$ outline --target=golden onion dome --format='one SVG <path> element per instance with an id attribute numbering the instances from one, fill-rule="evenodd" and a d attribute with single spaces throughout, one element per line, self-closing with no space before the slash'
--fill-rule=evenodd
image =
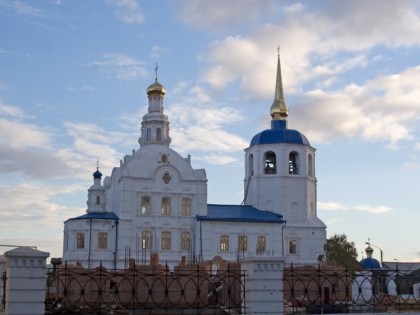
<path id="1" fill-rule="evenodd" d="M 164 95 L 166 92 L 166 90 L 163 85 L 161 85 L 155 78 L 155 82 L 150 85 L 147 89 L 147 91 L 146 89 L 147 95 L 154 94 L 159 94 Z"/>
<path id="2" fill-rule="evenodd" d="M 275 99 L 270 109 L 270 114 L 273 119 L 280 120 L 287 120 L 288 114 L 288 109 L 283 99 Z"/>
<path id="3" fill-rule="evenodd" d="M 369 244 L 368 246 L 365 250 L 366 253 L 369 254 L 373 253 L 373 249 L 372 246 L 371 248 Z"/>

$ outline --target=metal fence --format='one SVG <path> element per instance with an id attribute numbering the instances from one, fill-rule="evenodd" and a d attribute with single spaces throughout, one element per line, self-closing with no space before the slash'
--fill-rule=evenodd
<path id="1" fill-rule="evenodd" d="M 292 267 L 284 269 L 283 282 L 284 294 L 283 298 L 285 313 L 290 314 L 304 313 L 308 314 L 381 312 L 396 313 L 408 311 L 420 312 L 420 271 L 408 272 L 388 269 L 366 270 L 362 271 L 357 270 L 322 268 L 321 266 L 315 267 L 296 268 Z"/>
<path id="2" fill-rule="evenodd" d="M 156 268 L 141 266 L 130 269 L 109 271 L 101 267 L 94 269 L 72 268 L 65 266 L 52 270 L 48 270 L 47 281 L 46 314 L 223 314 L 243 314 L 242 305 L 244 301 L 245 283 L 245 275 L 243 271 L 229 268 L 215 272 L 195 266 L 180 268 L 172 273 L 165 265 Z"/>
<path id="3" fill-rule="evenodd" d="M 1 305 L 0 310 L 4 310 L 5 309 L 6 297 L 6 282 L 7 278 L 6 276 L 6 272 L 3 272 L 1 276 L 1 284 L 2 288 L 1 301 Z"/>

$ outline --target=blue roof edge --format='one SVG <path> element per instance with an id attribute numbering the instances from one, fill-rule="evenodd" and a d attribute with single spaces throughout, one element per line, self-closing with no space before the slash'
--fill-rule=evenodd
<path id="1" fill-rule="evenodd" d="M 250 205 L 230 205 L 208 204 L 208 210 L 207 215 L 197 215 L 196 217 L 197 221 L 213 221 L 236 222 L 243 222 L 266 223 L 271 223 L 282 224 L 286 222 L 281 214 L 278 214 L 270 211 L 264 210 L 260 210 Z"/>
<path id="2" fill-rule="evenodd" d="M 71 218 L 65 221 L 65 222 L 73 220 L 95 219 L 114 220 L 119 220 L 119 217 L 113 212 L 91 212 L 77 217 Z"/>

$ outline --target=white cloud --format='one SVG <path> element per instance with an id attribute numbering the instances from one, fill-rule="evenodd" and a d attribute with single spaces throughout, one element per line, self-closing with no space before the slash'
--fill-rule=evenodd
<path id="1" fill-rule="evenodd" d="M 106 53 L 101 60 L 95 61 L 86 65 L 95 65 L 99 67 L 103 73 L 116 78 L 120 80 L 134 80 L 140 78 L 146 77 L 148 75 L 148 71 L 146 67 L 145 68 L 146 63 L 129 56 L 123 54 L 117 53 Z"/>
<path id="2" fill-rule="evenodd" d="M 168 49 L 166 48 L 155 45 L 151 47 L 151 50 L 150 57 L 156 59 L 160 58 L 160 56 L 164 53 L 168 51 Z"/>
<path id="3" fill-rule="evenodd" d="M 67 219 L 83 213 L 83 208 L 73 208 L 64 205 L 53 200 L 58 195 L 65 196 L 87 188 L 82 185 L 71 185 L 61 186 L 56 184 L 52 185 L 43 185 L 38 182 L 36 185 L 27 183 L 14 186 L 0 186 L 0 238 L 4 244 L 35 246 L 42 250 L 48 249 L 54 255 L 60 257 L 62 244 L 62 222 Z M 23 231 L 19 237 L 15 236 L 17 231 Z M 20 196 L 17 198 L 12 198 L 9 196 Z M 83 207 L 83 201 L 80 205 Z"/>
<path id="4" fill-rule="evenodd" d="M 358 0 L 344 3 L 331 1 L 317 2 L 317 11 L 306 11 L 302 3 L 294 10 L 287 8 L 278 11 L 278 15 L 273 14 L 271 23 L 256 25 L 248 34 L 239 36 L 229 36 L 212 44 L 205 54 L 204 58 L 208 63 L 208 68 L 203 72 L 202 79 L 218 89 L 223 89 L 232 82 L 239 80 L 242 90 L 256 97 L 266 97 L 272 93 L 272 85 L 267 85 L 275 75 L 275 49 L 280 43 L 281 49 L 283 80 L 287 94 L 298 92 L 306 82 L 345 73 L 352 69 L 366 67 L 370 61 L 368 56 L 371 49 L 382 46 L 394 47 L 420 45 L 420 37 L 416 34 L 420 28 L 420 15 L 419 4 L 412 1 L 389 1 L 383 6 L 383 1 L 373 0 L 367 5 Z M 212 9 L 209 5 L 206 11 L 196 10 L 196 18 L 206 20 L 207 17 L 217 13 L 217 8 Z M 246 20 L 246 13 L 235 11 L 239 15 Z M 372 61 L 378 61 L 378 54 L 372 57 Z M 255 10 L 265 10 L 264 5 Z"/>
<path id="5" fill-rule="evenodd" d="M 143 23 L 145 18 L 141 11 L 139 6 L 139 2 L 135 0 L 106 0 L 106 3 L 113 5 L 119 8 L 116 12 L 116 16 L 124 23 L 129 24 L 139 24 Z"/>
<path id="6" fill-rule="evenodd" d="M 383 75 L 369 81 L 362 85 L 351 84 L 338 91 L 313 90 L 306 93 L 299 103 L 290 109 L 290 119 L 292 127 L 311 135 L 312 142 L 328 142 L 341 137 L 360 138 L 366 141 L 380 141 L 388 144 L 388 148 L 398 148 L 398 142 L 413 139 L 412 127 L 416 125 L 417 118 L 420 114 L 420 92 L 416 86 L 416 82 L 420 81 L 420 66 L 406 70 L 396 75 Z"/>
<path id="7" fill-rule="evenodd" d="M 205 155 L 198 158 L 200 160 L 206 162 L 210 164 L 220 165 L 224 165 L 236 163 L 242 163 L 235 158 L 227 155 L 220 155 L 212 154 L 210 155 Z M 241 193 L 242 194 L 243 194 L 242 190 Z"/>
<path id="8" fill-rule="evenodd" d="M 317 204 L 317 208 L 322 210 L 333 211 L 345 210 L 347 209 L 343 204 L 335 202 L 318 202 Z"/>
<path id="9" fill-rule="evenodd" d="M 359 210 L 359 211 L 371 213 L 375 214 L 379 214 L 386 213 L 392 211 L 392 208 L 385 206 L 379 206 L 375 207 L 363 205 L 359 205 L 354 207 L 355 210 Z"/>
<path id="10" fill-rule="evenodd" d="M 334 75 L 338 73 L 342 73 L 352 69 L 356 67 L 364 67 L 367 65 L 368 61 L 364 54 L 360 54 L 351 58 L 342 60 L 338 59 L 329 61 L 328 63 L 319 65 L 313 68 L 313 72 L 318 75 Z"/>
<path id="11" fill-rule="evenodd" d="M 0 8 L 1 6 L 19 15 L 25 15 L 29 16 L 38 17 L 42 15 L 43 11 L 43 10 L 34 7 L 25 2 L 16 0 L 16 1 L 15 1 L 4 0 L 0 1 Z"/>
<path id="12" fill-rule="evenodd" d="M 393 210 L 391 207 L 383 206 L 370 206 L 366 205 L 348 206 L 342 204 L 337 202 L 318 202 L 317 205 L 318 209 L 322 210 L 331 211 L 355 211 L 353 210 L 375 214 L 381 214 L 385 213 L 390 212 Z"/>

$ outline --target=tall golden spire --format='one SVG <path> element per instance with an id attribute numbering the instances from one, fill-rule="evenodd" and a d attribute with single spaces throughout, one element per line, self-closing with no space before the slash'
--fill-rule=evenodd
<path id="1" fill-rule="evenodd" d="M 275 95 L 274 100 L 270 109 L 270 115 L 272 116 L 272 120 L 280 120 L 287 121 L 288 113 L 288 109 L 284 99 L 282 80 L 281 70 L 280 57 L 280 47 L 278 47 L 278 54 L 277 75 L 276 80 Z"/>

